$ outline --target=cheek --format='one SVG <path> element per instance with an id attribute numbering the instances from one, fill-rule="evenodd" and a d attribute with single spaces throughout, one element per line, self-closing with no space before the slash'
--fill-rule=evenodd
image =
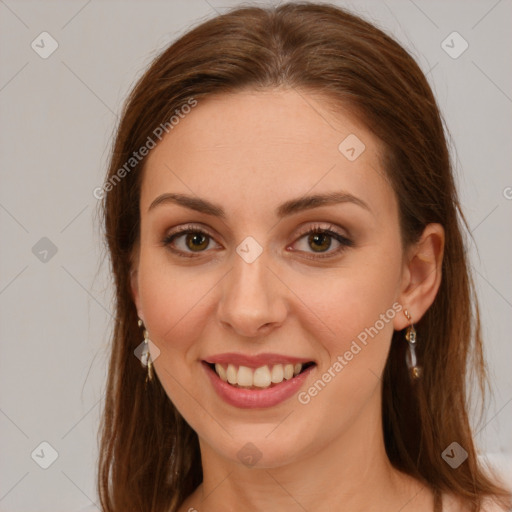
<path id="1" fill-rule="evenodd" d="M 310 325 L 302 324 L 302 328 L 314 333 L 317 329 L 328 334 L 316 336 L 317 352 L 324 354 L 317 377 L 298 399 L 310 417 L 324 418 L 324 425 L 329 424 L 333 430 L 346 428 L 354 418 L 358 416 L 365 405 L 374 399 L 380 385 L 380 378 L 385 365 L 393 332 L 393 320 L 402 307 L 396 302 L 399 288 L 400 264 L 400 253 L 391 249 L 387 251 L 373 247 L 356 254 L 357 262 L 353 260 L 344 267 L 336 270 L 329 279 L 311 280 L 303 285 L 297 293 L 302 295 L 315 313 L 303 317 Z M 379 421 L 376 415 L 373 421 Z"/>
<path id="2" fill-rule="evenodd" d="M 202 371 L 199 361 L 202 334 L 205 330 L 205 323 L 209 315 L 205 308 L 208 302 L 208 296 L 218 279 L 209 271 L 196 267 L 187 269 L 170 263 L 161 250 L 148 249 L 145 254 L 142 249 L 139 267 L 139 289 L 141 301 L 150 338 L 160 351 L 159 355 L 154 361 L 154 367 L 162 386 L 174 405 L 187 420 L 192 420 L 191 424 L 196 425 L 198 413 L 202 412 L 203 408 L 197 406 L 196 400 L 191 400 L 191 394 L 196 395 L 195 388 L 198 374 Z"/>
<path id="3" fill-rule="evenodd" d="M 171 263 L 161 249 L 153 250 L 142 250 L 139 266 L 139 288 L 142 307 L 144 311 L 148 330 L 152 340 L 160 347 L 167 351 L 176 353 L 183 352 L 182 356 L 193 344 L 195 336 L 202 331 L 201 322 L 205 317 L 204 308 L 209 292 L 218 280 L 206 268 L 199 266 L 187 268 Z"/>
<path id="4" fill-rule="evenodd" d="M 318 275 L 318 279 L 295 277 L 294 290 L 309 307 L 310 312 L 308 316 L 310 324 L 308 330 L 313 332 L 313 325 L 326 336 L 322 338 L 322 342 L 331 359 L 348 350 L 353 340 L 359 339 L 363 344 L 366 336 L 373 338 L 389 339 L 393 331 L 392 320 L 396 313 L 400 271 L 400 254 L 381 250 L 377 251 L 369 250 L 357 253 L 350 262 L 347 258 L 347 266 Z M 382 343 L 380 352 L 386 352 L 385 343 Z"/>
<path id="5" fill-rule="evenodd" d="M 312 312 L 303 317 L 302 328 L 312 332 L 328 332 L 315 337 L 317 352 L 324 354 L 316 377 L 297 399 L 304 408 L 302 412 L 309 417 L 321 418 L 318 436 L 334 436 L 341 429 L 347 428 L 369 402 L 373 403 L 380 388 L 380 378 L 386 362 L 393 330 L 393 318 L 400 312 L 400 306 L 396 301 L 399 264 L 384 260 L 377 264 L 354 266 L 344 272 L 338 272 L 336 278 L 321 280 L 321 284 L 303 287 L 301 291 Z M 377 422 L 379 417 L 377 411 L 370 420 Z"/>

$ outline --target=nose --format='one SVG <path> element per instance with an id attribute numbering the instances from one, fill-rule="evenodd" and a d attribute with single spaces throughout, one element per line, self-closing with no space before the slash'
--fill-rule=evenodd
<path id="1" fill-rule="evenodd" d="M 274 271 L 268 266 L 268 260 L 264 251 L 254 262 L 248 263 L 236 254 L 233 268 L 223 280 L 222 289 L 217 311 L 219 320 L 224 327 L 242 336 L 249 338 L 257 338 L 268 334 L 283 323 L 287 313 L 286 288 L 276 276 Z"/>

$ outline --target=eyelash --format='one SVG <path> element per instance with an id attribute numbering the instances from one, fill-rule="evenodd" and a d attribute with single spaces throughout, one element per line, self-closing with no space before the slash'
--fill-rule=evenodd
<path id="1" fill-rule="evenodd" d="M 354 243 L 351 240 L 337 232 L 332 230 L 332 224 L 327 228 L 323 228 L 320 226 L 316 225 L 297 236 L 297 241 L 309 235 L 316 234 L 323 234 L 335 239 L 340 245 L 339 249 L 326 253 L 319 253 L 314 256 L 304 256 L 308 259 L 316 260 L 321 259 L 334 257 L 350 247 L 354 247 Z M 214 239 L 211 235 L 199 227 L 192 225 L 188 225 L 176 229 L 173 233 L 168 234 L 162 241 L 163 245 L 169 248 L 174 253 L 181 257 L 190 258 L 195 257 L 205 251 L 201 251 L 195 254 L 193 253 L 184 253 L 183 251 L 174 249 L 171 245 L 175 239 L 187 234 L 200 234 L 210 239 Z"/>

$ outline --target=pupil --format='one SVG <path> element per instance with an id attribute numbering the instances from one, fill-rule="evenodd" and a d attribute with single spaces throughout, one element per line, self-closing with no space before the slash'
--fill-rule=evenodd
<path id="1" fill-rule="evenodd" d="M 206 238 L 204 235 L 197 233 L 191 235 L 189 234 L 187 238 L 187 242 L 191 242 L 193 243 L 189 244 L 189 248 L 194 249 L 194 248 L 199 249 L 197 248 L 202 249 L 205 244 Z M 202 238 L 202 243 L 201 241 Z M 207 246 L 207 241 L 206 244 Z"/>
<path id="2" fill-rule="evenodd" d="M 321 246 L 323 245 L 324 250 L 329 248 L 330 246 L 330 239 L 329 235 L 316 233 L 316 234 L 311 235 L 309 241 L 317 245 Z M 327 244 L 322 244 L 322 242 L 327 242 Z"/>

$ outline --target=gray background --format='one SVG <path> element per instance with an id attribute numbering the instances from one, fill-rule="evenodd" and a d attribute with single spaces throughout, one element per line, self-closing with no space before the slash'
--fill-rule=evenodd
<path id="1" fill-rule="evenodd" d="M 0 512 L 59 511 L 79 510 L 97 503 L 95 477 L 97 453 L 96 434 L 103 397 L 112 314 L 112 292 L 96 214 L 98 204 L 91 191 L 102 183 L 111 140 L 123 100 L 133 84 L 157 52 L 196 23 L 241 2 L 220 0 L 197 0 L 157 2 L 92 0 L 39 2 L 0 0 L 0 149 L 1 171 L 0 206 L 0 352 Z M 476 427 L 479 446 L 497 464 L 512 466 L 512 343 L 511 221 L 512 201 L 512 137 L 512 57 L 512 1 L 339 1 L 394 35 L 415 56 L 432 85 L 453 138 L 453 153 L 463 205 L 478 249 L 470 242 L 470 252 L 481 304 L 485 346 L 493 381 L 494 398 L 482 422 Z M 470 44 L 467 50 L 455 60 L 440 45 L 455 30 Z M 44 60 L 30 45 L 45 30 L 59 43 L 56 51 Z M 59 455 L 47 470 L 38 465 L 50 461 L 50 450 L 39 445 L 46 440 Z M 460 40 L 449 44 L 460 49 Z"/>

